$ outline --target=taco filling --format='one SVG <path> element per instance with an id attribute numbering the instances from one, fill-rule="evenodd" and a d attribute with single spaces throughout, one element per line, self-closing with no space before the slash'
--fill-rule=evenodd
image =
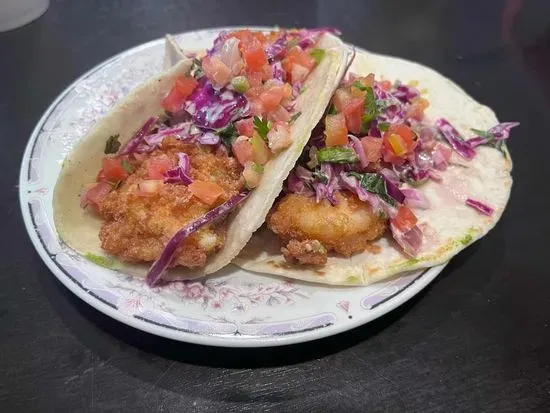
<path id="1" fill-rule="evenodd" d="M 203 57 L 194 59 L 189 75 L 178 77 L 162 103 L 166 115 L 151 117 L 124 146 L 116 135 L 109 137 L 105 145 L 105 155 L 96 179 L 81 196 L 81 207 L 95 210 L 102 220 L 99 236 L 103 250 L 123 261 L 134 262 L 155 262 L 148 274 L 149 285 L 156 283 L 168 267 L 178 265 L 193 269 L 203 267 L 208 257 L 223 247 L 225 241 L 226 225 L 220 218 L 245 199 L 250 191 L 259 185 L 266 163 L 292 144 L 290 126 L 302 114 L 293 107 L 307 77 L 323 58 L 325 51 L 316 47 L 317 40 L 327 29 L 282 31 L 266 33 L 244 30 L 221 34 Z"/>
<path id="2" fill-rule="evenodd" d="M 423 114 L 429 103 L 414 86 L 386 80 L 376 81 L 373 74 L 363 77 L 350 74 L 336 91 L 324 119 L 313 132 L 298 164 L 287 180 L 284 193 L 272 209 L 267 220 L 267 227 L 277 235 L 282 244 L 281 251 L 286 261 L 291 263 L 321 265 L 326 264 L 329 251 L 347 257 L 368 250 L 370 244 L 389 231 L 402 252 L 411 258 L 417 256 L 422 247 L 424 235 L 414 210 L 431 208 L 428 199 L 418 188 L 430 181 L 441 182 L 441 175 L 449 166 L 473 159 L 479 145 L 493 146 L 507 156 L 504 145 L 510 130 L 519 123 L 500 123 L 486 131 L 473 129 L 474 137 L 466 141 L 447 120 L 441 118 L 432 123 Z M 491 206 L 471 198 L 465 198 L 465 204 L 481 214 L 490 215 L 494 212 Z"/>

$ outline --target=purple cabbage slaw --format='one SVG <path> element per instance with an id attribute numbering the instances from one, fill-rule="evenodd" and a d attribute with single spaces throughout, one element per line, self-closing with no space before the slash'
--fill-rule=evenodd
<path id="1" fill-rule="evenodd" d="M 190 185 L 193 181 L 189 175 L 190 167 L 190 160 L 188 155 L 182 151 L 177 154 L 178 158 L 178 164 L 176 167 L 171 169 L 166 172 L 166 176 L 164 180 L 165 183 L 179 184 Z"/>
<path id="2" fill-rule="evenodd" d="M 383 177 L 386 193 L 398 205 L 407 205 L 413 208 L 426 209 L 430 208 L 430 202 L 419 189 L 402 187 L 403 182 L 416 187 L 430 180 L 439 182 L 443 179 L 441 173 L 450 165 L 452 150 L 469 161 L 477 154 L 474 148 L 480 145 L 501 143 L 509 138 L 510 130 L 520 124 L 515 122 L 500 123 L 490 129 L 481 136 L 477 136 L 467 141 L 459 133 L 445 118 L 438 119 L 433 127 L 407 116 L 407 110 L 420 93 L 413 87 L 396 82 L 391 90 L 386 91 L 375 84 L 373 89 L 380 111 L 377 117 L 371 121 L 367 136 L 380 137 L 384 134 L 380 129 L 381 123 L 396 124 L 403 123 L 412 128 L 418 138 L 414 153 L 408 157 L 405 164 L 401 166 L 393 166 L 392 170 L 385 168 L 378 173 Z M 322 164 L 318 166 L 310 161 L 312 171 L 300 166 L 291 173 L 286 186 L 287 191 L 315 197 L 317 202 L 327 199 L 332 205 L 336 205 L 335 191 L 342 189 L 348 190 L 356 194 L 360 200 L 370 203 L 374 210 L 383 212 L 391 219 L 397 214 L 397 208 L 380 197 L 362 187 L 358 179 L 349 175 L 349 171 L 367 171 L 370 164 L 367 160 L 359 139 L 353 135 L 348 135 L 350 147 L 358 154 L 359 162 L 341 165 Z M 422 242 L 422 230 L 417 226 L 404 233 L 390 222 L 390 227 L 393 237 L 407 255 L 415 256 L 419 252 Z M 324 147 L 324 137 L 322 129 L 318 126 L 314 130 L 304 152 L 308 153 L 312 147 L 316 150 Z M 485 215 L 491 215 L 494 208 L 469 197 L 465 204 Z M 350 78 L 343 83 L 351 84 L 355 77 L 350 73 Z M 334 171 L 335 166 L 340 169 Z"/>
<path id="3" fill-rule="evenodd" d="M 153 263 L 148 272 L 146 278 L 147 284 L 151 287 L 155 286 L 162 278 L 168 268 L 172 265 L 178 246 L 188 237 L 205 225 L 227 214 L 247 198 L 249 192 L 243 191 L 208 212 L 197 219 L 189 223 L 173 235 L 166 245 L 159 258 Z"/>

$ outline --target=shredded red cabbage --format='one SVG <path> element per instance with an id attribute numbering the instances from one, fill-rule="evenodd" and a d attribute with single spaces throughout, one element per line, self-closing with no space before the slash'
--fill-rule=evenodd
<path id="1" fill-rule="evenodd" d="M 266 56 L 270 62 L 280 55 L 285 54 L 288 40 L 288 36 L 285 34 L 278 39 L 274 42 L 269 45 L 266 49 Z"/>
<path id="2" fill-rule="evenodd" d="M 379 175 L 383 177 L 383 178 L 385 182 L 386 190 L 389 196 L 399 203 L 400 204 L 402 204 L 405 200 L 405 196 L 396 184 L 391 181 L 392 180 L 387 179 L 385 175 L 381 174 Z"/>
<path id="3" fill-rule="evenodd" d="M 286 75 L 284 70 L 280 61 L 279 61 L 272 63 L 271 66 L 273 78 L 281 81 L 284 82 L 285 80 Z"/>
<path id="4" fill-rule="evenodd" d="M 510 130 L 520 124 L 519 122 L 504 122 L 496 125 L 487 131 L 487 136 L 476 136 L 468 140 L 467 142 L 472 148 L 493 142 L 496 143 L 505 141 L 509 138 Z"/>
<path id="5" fill-rule="evenodd" d="M 209 50 L 208 50 L 206 55 L 211 56 L 219 52 L 222 48 L 224 44 L 228 37 L 229 32 L 225 31 L 221 31 L 218 36 L 214 41 L 213 43 L 213 47 Z"/>
<path id="6" fill-rule="evenodd" d="M 464 140 L 457 130 L 444 118 L 441 118 L 436 121 L 436 125 L 442 134 L 453 149 L 460 155 L 465 159 L 470 160 L 474 157 L 476 153 L 471 147 L 468 142 Z"/>
<path id="7" fill-rule="evenodd" d="M 396 82 L 392 91 L 391 92 L 392 95 L 399 100 L 404 103 L 411 103 L 412 100 L 420 95 L 419 91 L 415 88 L 411 86 L 401 84 L 400 82 Z"/>
<path id="8" fill-rule="evenodd" d="M 425 195 L 420 191 L 416 189 L 410 188 L 402 188 L 401 191 L 405 197 L 405 204 L 409 206 L 414 208 L 425 209 L 429 209 L 430 205 L 429 201 Z"/>
<path id="9" fill-rule="evenodd" d="M 390 228 L 394 239 L 401 247 L 406 254 L 414 258 L 419 252 L 422 245 L 422 240 L 423 236 L 422 232 L 418 226 L 413 227 L 411 230 L 404 232 L 400 230 L 392 223 L 390 223 Z"/>
<path id="10" fill-rule="evenodd" d="M 466 205 L 471 207 L 475 209 L 479 212 L 484 215 L 490 216 L 494 213 L 494 209 L 487 205 L 481 202 L 471 198 L 468 198 L 465 203 Z"/>
<path id="11" fill-rule="evenodd" d="M 161 129 L 156 133 L 149 135 L 145 136 L 143 140 L 144 140 L 147 145 L 151 147 L 158 147 L 166 136 L 175 135 L 180 139 L 185 140 L 195 138 L 201 132 L 197 129 L 195 134 L 191 134 L 192 122 L 184 122 L 173 127 Z"/>
<path id="12" fill-rule="evenodd" d="M 189 157 L 186 153 L 180 152 L 177 154 L 178 158 L 178 165 L 174 168 L 167 171 L 164 181 L 165 183 L 178 184 L 190 185 L 193 181 L 189 175 L 189 171 L 190 165 Z"/>
<path id="13" fill-rule="evenodd" d="M 367 159 L 366 155 L 360 140 L 356 137 L 355 136 L 350 134 L 348 137 L 351 141 L 352 147 L 359 158 L 360 164 L 362 168 L 366 168 L 367 167 L 369 163 Z"/>
<path id="14" fill-rule="evenodd" d="M 153 127 L 158 120 L 158 117 L 150 117 L 138 131 L 134 135 L 121 150 L 120 155 L 126 155 L 135 152 L 138 146 Z"/>
<path id="15" fill-rule="evenodd" d="M 382 207 L 381 204 L 386 204 L 379 197 L 365 190 L 360 184 L 359 180 L 356 178 L 347 174 L 344 170 L 340 174 L 340 181 L 343 188 L 348 190 L 351 192 L 356 194 L 361 201 L 369 203 L 373 209 L 373 211 L 378 212 L 382 211 Z"/>
<path id="16" fill-rule="evenodd" d="M 226 127 L 240 116 L 245 116 L 246 109 L 248 106 L 248 102 L 244 95 L 225 88 L 217 91 L 210 82 L 204 77 L 199 80 L 199 85 L 198 85 L 185 103 L 185 108 L 192 116 L 196 126 L 208 129 L 222 129 Z"/>
<path id="17" fill-rule="evenodd" d="M 220 138 L 218 135 L 211 132 L 207 132 L 203 134 L 199 136 L 198 136 L 197 140 L 200 144 L 207 145 L 218 145 L 220 142 Z"/>
<path id="18" fill-rule="evenodd" d="M 342 34 L 338 29 L 334 28 L 326 27 L 325 28 L 303 29 L 298 31 L 298 38 L 299 40 L 298 45 L 303 49 L 311 46 L 316 43 L 319 36 L 324 33 L 330 33 L 338 36 Z"/>
<path id="19" fill-rule="evenodd" d="M 167 243 L 159 258 L 153 263 L 148 272 L 146 279 L 148 285 L 152 287 L 158 283 L 166 271 L 172 263 L 173 259 L 178 247 L 184 240 L 203 226 L 227 214 L 239 204 L 246 199 L 249 193 L 246 191 L 234 196 L 227 201 L 211 210 L 194 221 L 188 224 L 178 231 Z"/>

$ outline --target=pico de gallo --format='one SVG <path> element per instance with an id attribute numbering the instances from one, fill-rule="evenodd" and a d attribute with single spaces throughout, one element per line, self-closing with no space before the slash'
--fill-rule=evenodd
<path id="1" fill-rule="evenodd" d="M 94 208 L 106 221 L 126 222 L 130 214 L 127 210 L 106 212 L 108 203 L 122 194 L 151 199 L 152 195 L 164 196 L 169 188 L 178 188 L 180 198 L 185 192 L 189 211 L 194 208 L 193 204 L 201 205 L 197 213 L 188 214 L 174 235 L 173 223 L 155 235 L 156 241 L 163 240 L 161 252 L 153 257 L 139 249 L 119 251 L 117 246 L 129 240 L 121 239 L 108 243 L 108 230 L 101 233 L 102 247 L 111 254 L 128 261 L 155 261 L 147 278 L 149 285 L 155 284 L 169 266 L 178 264 L 192 268 L 204 265 L 206 256 L 221 247 L 221 242 L 211 242 L 210 248 L 198 243 L 201 254 L 196 254 L 188 260 L 177 258 L 183 253 L 178 246 L 200 228 L 226 213 L 246 198 L 248 192 L 259 185 L 266 163 L 292 144 L 291 126 L 301 114 L 294 106 L 295 99 L 302 93 L 304 82 L 324 57 L 326 51 L 316 46 L 320 36 L 327 32 L 338 34 L 335 29 L 312 29 L 280 30 L 267 33 L 245 29 L 221 33 L 215 40 L 212 48 L 199 58 L 194 58 L 191 72 L 186 76 L 178 77 L 161 102 L 166 114 L 150 117 L 128 142 L 122 148 L 117 135 L 107 138 L 105 156 L 95 182 L 91 184 L 81 197 L 81 206 Z M 223 186 L 215 176 L 224 174 L 222 169 L 212 172 L 211 168 L 197 158 L 212 154 L 240 170 L 240 178 Z M 134 239 L 151 230 L 141 227 L 133 232 Z M 129 232 L 128 228 L 119 228 L 120 232 Z M 198 152 L 190 148 L 201 148 Z"/>
<path id="2" fill-rule="evenodd" d="M 302 160 L 289 177 L 285 186 L 287 194 L 300 194 L 336 206 L 342 198 L 337 195 L 343 191 L 354 194 L 361 200 L 369 204 L 375 212 L 384 218 L 395 240 L 406 254 L 413 257 L 421 250 L 423 235 L 413 208 L 426 209 L 430 207 L 428 200 L 417 188 L 430 180 L 441 182 L 441 174 L 452 162 L 453 151 L 466 160 L 471 160 L 476 154 L 475 148 L 480 145 L 492 146 L 506 153 L 503 146 L 512 128 L 520 124 L 515 122 L 501 123 L 486 131 L 473 129 L 474 137 L 466 141 L 446 119 L 437 119 L 434 125 L 429 123 L 423 114 L 430 104 L 413 85 L 406 85 L 398 81 L 378 80 L 372 73 L 367 76 L 349 75 L 335 92 L 322 122 L 316 127 L 304 152 Z M 302 227 L 284 228 L 279 223 L 277 228 L 273 229 L 275 233 L 300 234 L 308 242 L 312 237 Z M 466 204 L 482 214 L 491 215 L 494 209 L 474 199 L 468 198 Z M 277 222 L 277 217 L 271 217 L 271 222 Z M 326 249 L 321 249 L 322 253 L 326 255 Z"/>

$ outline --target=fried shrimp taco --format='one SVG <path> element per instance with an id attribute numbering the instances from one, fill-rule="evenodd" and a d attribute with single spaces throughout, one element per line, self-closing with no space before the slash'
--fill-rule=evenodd
<path id="1" fill-rule="evenodd" d="M 315 129 L 298 162 L 285 184 L 283 192 L 268 215 L 265 228 L 257 232 L 234 262 L 245 269 L 320 283 L 351 285 L 365 285 L 404 271 L 428 267 L 446 262 L 461 250 L 487 233 L 499 220 L 510 195 L 512 163 L 505 142 L 516 123 L 499 123 L 492 110 L 478 103 L 450 81 L 432 70 L 412 62 L 362 52 L 358 52 L 346 78 L 335 92 L 324 118 Z"/>
<path id="2" fill-rule="evenodd" d="M 269 33 L 246 30 L 221 33 L 203 57 L 177 60 L 178 49 L 164 61 L 167 71 L 146 81 L 124 99 L 93 128 L 68 157 L 55 188 L 54 199 L 54 217 L 57 230 L 64 242 L 78 252 L 99 263 L 108 263 L 131 274 L 147 274 L 147 281 L 151 286 L 162 280 L 193 278 L 215 272 L 229 263 L 263 222 L 285 179 L 296 162 L 314 127 L 320 119 L 335 89 L 342 79 L 347 61 L 347 50 L 330 29 L 308 30 L 277 30 Z"/>

